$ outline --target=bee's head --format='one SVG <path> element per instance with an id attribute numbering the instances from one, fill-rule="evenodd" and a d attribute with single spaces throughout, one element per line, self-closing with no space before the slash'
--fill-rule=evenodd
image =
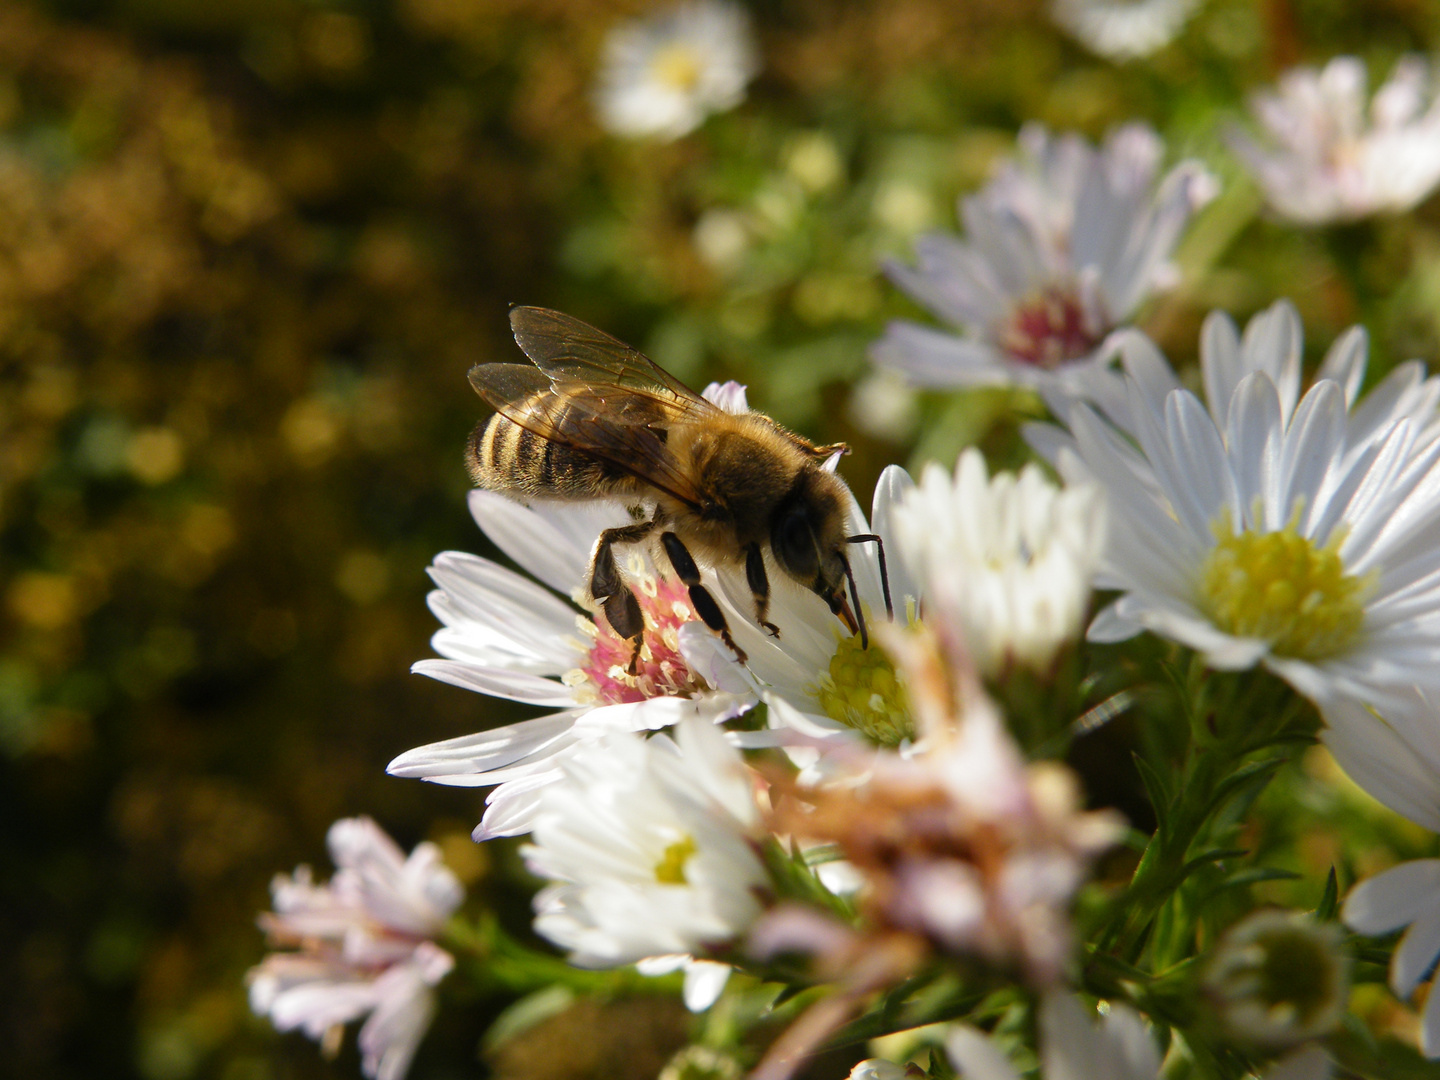
<path id="1" fill-rule="evenodd" d="M 859 631 L 864 639 L 865 631 L 846 550 L 847 546 L 845 504 L 842 485 L 830 474 L 817 470 L 808 476 L 804 474 L 794 490 L 780 503 L 772 519 L 770 545 L 775 560 L 786 574 L 821 597 L 852 633 Z M 846 595 L 847 581 L 855 606 L 853 611 Z"/>

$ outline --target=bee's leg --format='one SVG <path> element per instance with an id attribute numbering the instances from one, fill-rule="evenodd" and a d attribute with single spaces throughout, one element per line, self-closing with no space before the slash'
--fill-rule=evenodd
<path id="1" fill-rule="evenodd" d="M 604 530 L 598 538 L 590 569 L 590 593 L 601 606 L 607 621 L 618 636 L 632 640 L 633 650 L 627 672 L 632 675 L 636 673 L 643 640 L 643 616 L 638 602 L 630 588 L 625 585 L 614 555 L 613 545 L 635 543 L 645 538 L 653 529 L 654 521 Z"/>
<path id="2" fill-rule="evenodd" d="M 883 539 L 877 534 L 857 534 L 846 538 L 847 543 L 856 544 L 874 542 L 877 546 L 878 563 L 887 618 L 893 621 L 894 615 Z"/>
<path id="3" fill-rule="evenodd" d="M 748 661 L 747 655 L 734 641 L 729 631 L 727 622 L 718 604 L 702 583 L 700 572 L 693 558 L 675 533 L 667 531 L 662 534 L 661 539 L 668 557 L 680 581 L 687 586 L 691 603 L 703 622 L 713 631 L 718 634 L 742 664 Z"/>
<path id="4" fill-rule="evenodd" d="M 755 605 L 757 622 L 774 637 L 778 638 L 780 634 L 779 628 L 766 620 L 770 595 L 769 585 L 761 549 L 758 543 L 753 543 L 747 548 L 746 567 L 747 581 L 751 590 Z"/>

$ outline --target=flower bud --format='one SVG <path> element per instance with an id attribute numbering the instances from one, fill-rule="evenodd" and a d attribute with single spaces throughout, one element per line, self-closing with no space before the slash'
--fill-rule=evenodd
<path id="1" fill-rule="evenodd" d="M 1261 911 L 1242 919 L 1221 938 L 1203 978 L 1202 989 L 1223 1029 L 1236 1040 L 1268 1049 L 1279 1049 L 1321 1036 L 1333 1029 L 1343 1014 L 1348 996 L 1349 962 L 1341 948 L 1341 930 L 1337 925 L 1320 922 L 1301 912 Z"/>

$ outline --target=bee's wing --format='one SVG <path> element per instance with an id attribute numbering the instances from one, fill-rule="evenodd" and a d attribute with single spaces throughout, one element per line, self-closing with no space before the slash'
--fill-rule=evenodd
<path id="1" fill-rule="evenodd" d="M 663 404 L 668 419 L 700 421 L 714 415 L 718 408 L 688 388 L 639 351 L 576 318 L 549 309 L 517 306 L 510 311 L 510 321 L 516 342 L 537 368 L 556 383 L 580 383 L 595 387 L 598 393 L 603 387 L 652 398 Z"/>
<path id="2" fill-rule="evenodd" d="M 553 381 L 534 366 L 519 364 L 482 364 L 471 368 L 467 376 L 478 394 L 506 419 L 543 438 L 599 459 L 698 509 L 702 498 L 691 480 L 667 448 L 666 418 L 675 411 L 669 404 L 647 394 L 596 387 L 587 383 Z"/>

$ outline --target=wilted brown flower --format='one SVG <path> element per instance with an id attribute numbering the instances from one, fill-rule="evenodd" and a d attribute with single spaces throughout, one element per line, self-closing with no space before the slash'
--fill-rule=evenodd
<path id="1" fill-rule="evenodd" d="M 752 936 L 751 948 L 763 955 L 800 951 L 816 956 L 822 971 L 837 975 L 842 989 L 828 1011 L 909 973 L 930 954 L 958 955 L 1019 973 L 1034 986 L 1051 986 L 1059 980 L 1071 947 L 1069 907 L 1095 856 L 1116 842 L 1123 824 L 1113 811 L 1083 811 L 1076 777 L 1064 766 L 1053 762 L 1026 763 L 975 673 L 958 653 L 946 659 L 933 632 L 921 628 L 888 634 L 885 642 L 912 692 L 924 735 L 910 755 L 884 750 L 852 751 L 819 785 L 809 788 L 779 777 L 772 788 L 772 829 L 805 841 L 833 844 L 864 881 L 855 900 L 862 920 L 859 932 L 796 908 L 780 909 L 763 919 Z M 795 1026 L 819 1027 L 809 1016 Z"/>

